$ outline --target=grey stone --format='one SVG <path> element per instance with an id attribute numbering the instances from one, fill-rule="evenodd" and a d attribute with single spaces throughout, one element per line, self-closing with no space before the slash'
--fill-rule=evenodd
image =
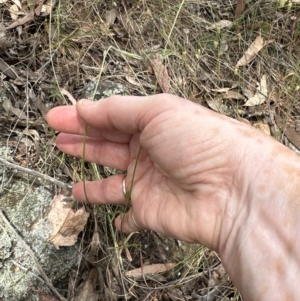
<path id="1" fill-rule="evenodd" d="M 95 82 L 89 82 L 84 88 L 82 97 L 89 99 L 99 100 L 113 95 L 122 95 L 126 94 L 126 90 L 124 86 L 122 84 L 118 83 L 108 80 L 103 80 L 105 81 Z"/>
<path id="2" fill-rule="evenodd" d="M 31 249 L 43 270 L 54 285 L 57 285 L 61 279 L 65 278 L 72 267 L 75 267 L 80 257 L 75 247 L 62 248 L 58 251 L 51 245 L 46 242 L 52 230 L 52 226 L 47 219 L 47 215 L 49 207 L 54 195 L 47 187 L 35 185 L 21 178 L 11 177 L 10 170 L 0 165 L 0 181 L 2 185 L 0 188 L 0 207 L 13 227 Z M 2 219 L 0 219 L 0 300 L 11 301 L 36 301 L 40 300 L 37 292 L 50 292 L 48 287 L 43 281 L 41 276 L 31 257 L 24 247 L 24 243 L 9 229 Z M 9 150 L 4 147 L 0 147 L 0 155 L 3 159 L 9 157 Z"/>

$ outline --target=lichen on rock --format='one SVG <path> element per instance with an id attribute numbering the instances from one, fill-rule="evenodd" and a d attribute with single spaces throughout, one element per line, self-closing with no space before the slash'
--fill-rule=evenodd
<path id="1" fill-rule="evenodd" d="M 51 190 L 44 186 L 35 185 L 26 181 L 22 178 L 13 177 L 8 181 L 10 177 L 9 170 L 0 165 L 0 181 L 4 183 L 0 196 L 0 207 L 10 224 L 22 238 L 23 242 L 8 228 L 4 221 L 0 219 L 0 301 L 2 297 L 6 301 L 39 301 L 38 292 L 46 292 L 48 288 L 41 276 L 33 260 L 24 247 L 24 242 L 30 247 L 46 275 L 54 285 L 67 276 L 71 268 L 75 266 L 79 255 L 75 247 L 62 248 L 58 251 L 51 245 L 46 242 L 52 229 L 47 217 L 47 211 L 54 196 Z M 5 157 L 9 154 L 9 149 L 0 146 L 0 156 Z"/>

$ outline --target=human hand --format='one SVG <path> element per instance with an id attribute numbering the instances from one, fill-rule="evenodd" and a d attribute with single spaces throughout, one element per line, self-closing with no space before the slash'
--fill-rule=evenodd
<path id="1" fill-rule="evenodd" d="M 80 101 L 77 106 L 55 108 L 48 113 L 47 119 L 51 127 L 62 132 L 57 138 L 56 142 L 59 149 L 74 156 L 82 156 L 85 125 L 87 125 L 86 160 L 119 169 L 127 170 L 126 187 L 129 189 L 139 148 L 142 147 L 134 180 L 131 201 L 132 207 L 122 220 L 118 217 L 115 222 L 117 228 L 125 232 L 132 232 L 138 230 L 131 217 L 133 211 L 135 221 L 139 227 L 153 230 L 185 241 L 201 243 L 218 252 L 223 260 L 223 264 L 238 287 L 242 287 L 246 296 L 251 294 L 252 285 L 248 288 L 246 279 L 247 273 L 242 277 L 238 274 L 246 265 L 249 269 L 249 257 L 254 262 L 260 247 L 249 247 L 257 237 L 256 231 L 268 231 L 271 226 L 265 230 L 258 226 L 266 220 L 265 215 L 275 216 L 282 213 L 282 202 L 274 195 L 274 191 L 268 183 L 279 185 L 281 178 L 274 173 L 273 159 L 282 164 L 279 170 L 283 172 L 287 156 L 298 166 L 299 162 L 287 149 L 271 138 L 244 124 L 213 112 L 203 107 L 173 95 L 162 94 L 148 97 L 113 96 L 98 102 Z M 87 195 L 90 202 L 97 204 L 124 204 L 125 200 L 122 190 L 122 175 L 116 175 L 107 179 L 86 183 Z M 73 187 L 73 196 L 80 201 L 85 201 L 82 182 Z M 290 186 L 296 183 L 291 180 L 284 190 L 287 196 Z M 271 249 L 278 250 L 278 244 L 268 242 Z M 268 202 L 273 196 L 271 209 Z M 288 177 L 286 173 L 282 177 Z"/>
<path id="2" fill-rule="evenodd" d="M 236 140 L 238 127 L 247 131 L 251 128 L 173 95 L 159 95 L 146 97 L 130 97 L 114 96 L 98 102 L 86 101 L 78 103 L 76 107 L 58 107 L 52 110 L 47 117 L 50 126 L 61 132 L 56 141 L 57 147 L 64 152 L 81 157 L 83 152 L 83 134 L 87 123 L 86 160 L 119 169 L 127 170 L 126 185 L 128 191 L 131 180 L 140 144 L 142 148 L 135 175 L 131 199 L 135 222 L 142 228 L 146 228 L 190 242 L 200 242 L 213 249 L 218 250 L 221 227 L 228 202 L 239 197 L 238 186 L 244 185 L 240 170 L 243 166 L 242 158 L 245 153 L 242 142 Z M 122 175 L 115 175 L 108 179 L 87 183 L 87 195 L 90 202 L 98 204 L 125 204 L 125 199 L 122 192 Z M 116 223 L 117 228 L 126 232 L 136 231 L 137 227 L 132 223 L 130 211 L 123 219 L 117 218 Z M 74 186 L 73 193 L 76 199 L 85 201 L 82 182 Z"/>

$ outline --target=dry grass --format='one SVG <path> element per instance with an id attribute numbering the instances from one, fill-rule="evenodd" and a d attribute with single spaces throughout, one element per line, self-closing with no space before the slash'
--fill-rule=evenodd
<path id="1" fill-rule="evenodd" d="M 22 98 L 30 89 L 36 98 L 29 95 L 27 99 L 32 117 L 43 114 L 51 107 L 67 103 L 68 99 L 62 96 L 59 89 L 64 88 L 77 98 L 84 96 L 84 87 L 91 81 L 102 83 L 108 80 L 125 86 L 126 94 L 147 95 L 160 92 L 159 80 L 153 71 L 153 62 L 158 60 L 168 69 L 169 93 L 174 93 L 206 106 L 209 100 L 218 98 L 227 109 L 223 112 L 234 118 L 245 117 L 252 121 L 272 115 L 280 115 L 284 121 L 300 127 L 299 113 L 300 79 L 299 73 L 300 55 L 300 3 L 278 1 L 247 1 L 245 8 L 236 14 L 236 1 L 218 1 L 136 0 L 110 1 L 92 0 L 64 1 L 58 0 L 53 7 L 51 15 L 47 17 L 38 17 L 21 27 L 21 33 L 14 29 L 7 31 L 1 42 L 0 58 L 26 78 L 20 85 L 17 78 L 5 84 L 18 89 L 15 106 L 22 108 Z M 182 247 L 172 241 L 149 232 L 132 235 L 129 240 L 114 231 L 113 220 L 122 208 L 107 206 L 93 209 L 96 218 L 87 230 L 82 243 L 83 265 L 75 278 L 80 278 L 84 271 L 95 265 L 107 283 L 99 290 L 110 300 L 134 299 L 143 300 L 185 300 L 184 296 L 192 296 L 192 300 L 203 300 L 200 295 L 205 295 L 209 286 L 222 288 L 223 295 L 215 300 L 242 300 L 220 269 L 217 256 L 204 248 Z M 41 148 L 44 163 L 34 166 L 47 173 L 64 179 L 68 178 L 77 181 L 81 178 L 82 166 L 75 160 L 64 157 L 50 145 L 48 136 L 42 133 L 45 146 Z M 243 100 L 220 97 L 220 89 L 231 89 L 243 95 L 248 91 L 254 91 L 263 74 L 267 74 L 269 94 L 266 102 L 257 107 L 245 108 Z M 141 265 L 176 261 L 176 269 L 164 275 L 153 275 L 149 278 L 133 280 L 125 276 L 126 271 Z M 237 70 L 234 66 L 259 34 L 265 39 L 274 41 L 262 49 L 253 61 Z M 7 5 L 0 3 L 0 21 L 6 26 L 11 23 Z M 231 25 L 224 28 L 215 25 L 222 20 L 232 21 Z M 26 14 L 33 10 L 30 4 L 22 8 Z M 96 176 L 90 169 L 86 169 L 88 179 Z M 99 224 L 100 238 L 95 235 L 95 224 Z M 287 142 L 282 135 L 278 135 L 281 140 Z M 97 251 L 90 252 L 97 244 Z M 104 175 L 104 171 L 100 168 L 100 174 Z M 129 262 L 129 252 L 133 258 Z M 108 293 L 109 289 L 117 294 Z"/>

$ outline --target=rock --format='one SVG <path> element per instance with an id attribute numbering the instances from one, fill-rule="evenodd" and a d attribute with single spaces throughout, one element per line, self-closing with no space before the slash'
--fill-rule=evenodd
<path id="1" fill-rule="evenodd" d="M 118 83 L 109 80 L 106 80 L 102 81 L 98 82 L 100 83 L 90 81 L 83 89 L 82 93 L 81 98 L 84 98 L 98 100 L 114 95 L 122 95 L 126 94 L 126 89 L 122 84 Z"/>
<path id="2" fill-rule="evenodd" d="M 0 300 L 11 301 L 39 301 L 38 292 L 50 292 L 35 264 L 29 253 L 25 250 L 24 242 L 30 247 L 43 270 L 54 286 L 67 276 L 71 268 L 75 266 L 79 256 L 75 247 L 62 248 L 58 251 L 51 245 L 45 242 L 52 230 L 47 217 L 47 211 L 54 196 L 51 190 L 47 187 L 35 185 L 27 181 L 23 178 L 11 177 L 12 171 L 0 165 L 0 180 L 2 184 L 0 194 L 0 207 L 10 224 L 24 240 L 22 241 L 12 232 L 2 219 L 0 219 Z M 7 158 L 8 149 L 0 145 L 0 157 Z"/>

